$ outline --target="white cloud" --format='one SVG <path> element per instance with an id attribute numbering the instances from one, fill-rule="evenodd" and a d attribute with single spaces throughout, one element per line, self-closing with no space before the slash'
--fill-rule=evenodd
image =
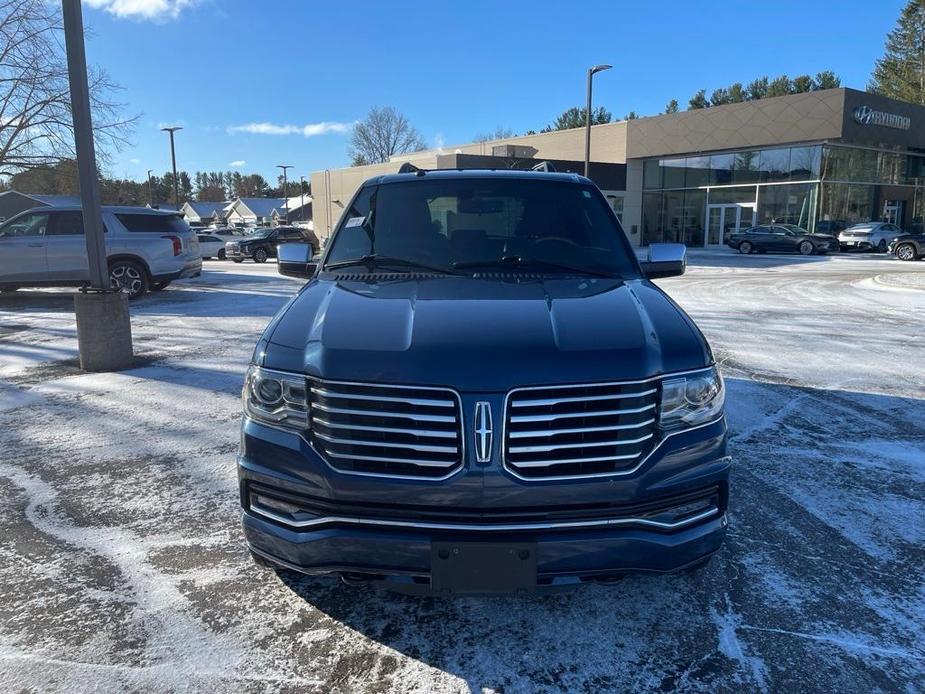
<path id="1" fill-rule="evenodd" d="M 129 160 L 131 164 L 135 164 L 136 165 L 140 163 L 140 159 L 136 158 L 132 158 Z"/>
<path id="2" fill-rule="evenodd" d="M 177 19 L 183 10 L 193 5 L 197 0 L 84 0 L 85 4 L 93 8 L 102 10 L 117 17 L 127 19 L 160 21 Z"/>
<path id="3" fill-rule="evenodd" d="M 229 162 L 228 166 L 232 168 L 240 168 L 245 166 L 247 161 L 243 160 L 237 160 Z"/>
<path id="4" fill-rule="evenodd" d="M 343 134 L 349 132 L 353 128 L 353 123 L 323 122 L 303 125 L 303 126 L 283 124 L 277 124 L 266 122 L 255 122 L 246 124 L 228 127 L 226 131 L 230 134 L 244 133 L 266 135 L 294 135 L 299 134 L 305 137 L 311 137 L 331 133 Z"/>

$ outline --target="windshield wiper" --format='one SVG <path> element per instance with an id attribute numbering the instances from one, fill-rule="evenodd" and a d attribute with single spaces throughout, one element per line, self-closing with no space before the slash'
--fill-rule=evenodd
<path id="1" fill-rule="evenodd" d="M 333 270 L 364 265 L 372 272 L 373 266 L 390 266 L 405 269 L 415 269 L 450 275 L 456 275 L 452 270 L 410 260 L 373 253 L 357 258 L 325 264 L 324 270 Z"/>
<path id="2" fill-rule="evenodd" d="M 623 279 L 619 275 L 602 270 L 598 270 L 590 268 L 573 266 L 565 263 L 532 258 L 516 255 L 502 256 L 498 261 L 469 261 L 452 264 L 455 270 L 480 268 L 497 270 L 512 266 L 520 268 L 542 267 L 570 272 L 581 275 L 587 275 L 611 279 Z"/>

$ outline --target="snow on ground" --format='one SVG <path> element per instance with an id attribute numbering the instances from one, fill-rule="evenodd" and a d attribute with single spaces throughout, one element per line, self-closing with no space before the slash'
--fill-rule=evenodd
<path id="1" fill-rule="evenodd" d="M 234 463 L 238 434 L 240 382 L 254 343 L 267 321 L 300 285 L 275 273 L 275 266 L 208 262 L 203 277 L 178 284 L 131 306 L 139 368 L 117 374 L 82 374 L 78 369 L 71 293 L 64 291 L 24 291 L 0 298 L 0 682 L 5 690 L 452 691 L 921 691 L 925 673 L 925 292 L 918 291 L 925 265 L 872 256 L 796 257 L 693 252 L 688 275 L 659 282 L 693 316 L 710 340 L 726 377 L 734 470 L 730 534 L 722 553 L 698 576 L 644 576 L 551 596 L 445 600 L 412 598 L 343 586 L 334 580 L 271 572 L 250 564 L 239 531 Z"/>

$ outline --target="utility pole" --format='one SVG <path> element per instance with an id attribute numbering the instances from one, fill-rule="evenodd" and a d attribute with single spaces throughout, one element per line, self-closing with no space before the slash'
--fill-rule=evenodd
<path id="1" fill-rule="evenodd" d="M 175 204 L 178 210 L 180 206 L 179 204 L 178 181 L 176 163 L 175 152 L 174 133 L 179 130 L 183 129 L 182 126 L 161 127 L 161 130 L 169 133 L 171 155 L 173 176 L 175 199 Z"/>
<path id="2" fill-rule="evenodd" d="M 283 191 L 285 214 L 286 224 L 290 223 L 289 222 L 288 195 L 288 185 L 287 172 L 288 168 L 293 168 L 293 165 L 277 165 L 277 168 L 281 168 L 283 172 L 284 183 L 283 184 Z"/>
<path id="3" fill-rule="evenodd" d="M 590 160 L 591 136 L 591 120 L 592 98 L 592 82 L 594 74 L 606 70 L 611 69 L 612 65 L 606 64 L 602 64 L 589 68 L 587 76 L 587 94 L 586 117 L 585 149 L 584 170 L 584 176 L 589 178 Z"/>
<path id="4" fill-rule="evenodd" d="M 149 207 L 154 208 L 153 201 L 152 170 L 147 170 L 147 180 L 149 196 Z"/>
<path id="5" fill-rule="evenodd" d="M 75 294 L 75 309 L 80 365 L 85 371 L 114 371 L 130 367 L 133 362 L 133 350 L 127 294 L 111 289 L 102 218 L 88 85 L 81 0 L 62 0 L 63 18 L 72 116 L 78 167 L 79 182 L 90 282 L 90 287 Z"/>
<path id="6" fill-rule="evenodd" d="M 304 175 L 300 177 L 300 193 L 301 197 L 300 216 L 300 221 L 304 221 L 304 204 L 305 206 L 304 197 Z"/>

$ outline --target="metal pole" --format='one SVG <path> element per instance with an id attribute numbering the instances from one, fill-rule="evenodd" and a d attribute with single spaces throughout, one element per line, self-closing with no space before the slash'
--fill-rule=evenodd
<path id="1" fill-rule="evenodd" d="M 176 164 L 174 136 L 175 131 L 183 129 L 181 126 L 173 126 L 161 128 L 162 131 L 166 131 L 169 135 L 174 184 L 175 202 L 176 208 L 179 209 L 179 203 L 178 180 Z"/>
<path id="2" fill-rule="evenodd" d="M 62 6 L 76 152 L 78 161 L 79 184 L 91 286 L 100 291 L 108 290 L 110 286 L 107 264 L 104 231 L 101 214 L 101 207 L 93 138 L 81 7 L 80 0 L 63 0 Z"/>
<path id="3" fill-rule="evenodd" d="M 290 223 L 289 222 L 288 193 L 288 185 L 287 172 L 288 168 L 293 168 L 292 165 L 277 165 L 277 168 L 282 168 L 284 180 L 283 187 L 283 191 L 285 215 L 286 224 Z"/>
<path id="4" fill-rule="evenodd" d="M 587 102 L 586 107 L 585 142 L 584 177 L 589 177 L 590 160 L 591 138 L 592 80 L 595 73 L 612 68 L 608 63 L 594 66 L 588 70 L 587 81 Z"/>
<path id="5" fill-rule="evenodd" d="M 300 177 L 300 187 L 301 203 L 300 212 L 300 221 L 304 222 L 304 175 Z"/>
<path id="6" fill-rule="evenodd" d="M 585 138 L 584 173 L 585 178 L 589 176 L 590 156 L 591 130 L 592 87 L 593 68 L 588 70 L 587 79 L 587 86 L 586 90 L 587 94 L 586 111 Z"/>
<path id="7" fill-rule="evenodd" d="M 153 170 L 147 170 L 147 180 L 149 196 L 149 207 L 153 207 L 153 191 L 152 180 L 151 175 Z"/>

